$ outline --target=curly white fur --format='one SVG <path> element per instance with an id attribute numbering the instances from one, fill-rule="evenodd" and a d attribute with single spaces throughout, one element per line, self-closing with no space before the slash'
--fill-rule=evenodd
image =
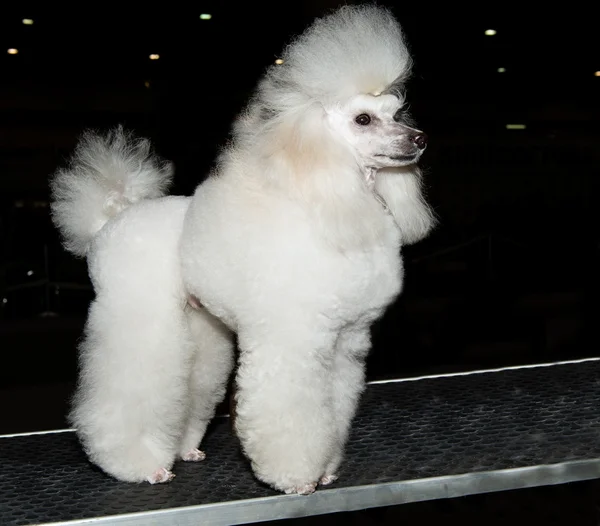
<path id="1" fill-rule="evenodd" d="M 126 481 L 165 482 L 172 479 L 171 468 L 176 458 L 190 461 L 203 460 L 203 453 L 197 449 L 217 405 L 224 396 L 233 358 L 231 335 L 222 324 L 203 310 L 192 308 L 182 284 L 178 247 L 183 221 L 189 202 L 185 197 L 160 197 L 170 180 L 172 168 L 151 153 L 149 142 L 135 137 L 119 127 L 104 137 L 91 131 L 84 135 L 67 169 L 59 170 L 53 179 L 53 218 L 64 238 L 66 248 L 78 255 L 87 255 L 89 271 L 97 295 L 91 306 L 80 351 L 80 376 L 70 418 L 90 459 L 111 475 Z"/>
<path id="2" fill-rule="evenodd" d="M 222 156 L 216 173 L 197 189 L 185 219 L 181 248 L 185 288 L 238 334 L 241 353 L 237 383 L 237 433 L 259 479 L 285 492 L 310 493 L 317 483 L 335 480 L 350 426 L 364 383 L 364 360 L 370 348 L 370 326 L 401 291 L 403 275 L 399 246 L 418 241 L 430 231 L 435 220 L 421 193 L 421 176 L 415 164 L 425 146 L 425 134 L 410 127 L 403 117 L 403 82 L 408 74 L 410 60 L 397 23 L 388 11 L 373 7 L 345 7 L 318 21 L 285 51 L 283 66 L 271 66 L 234 130 L 234 142 Z M 356 124 L 358 115 L 369 114 L 369 125 Z"/>
<path id="3" fill-rule="evenodd" d="M 172 181 L 173 169 L 172 164 L 161 161 L 151 153 L 149 140 L 137 139 L 119 127 L 105 137 L 92 132 L 86 132 L 81 139 L 73 156 L 69 167 L 58 171 L 52 182 L 52 207 L 53 219 L 63 234 L 66 248 L 76 255 L 85 256 L 93 238 L 106 222 L 126 207 L 141 200 L 157 198 L 164 195 Z"/>
<path id="4" fill-rule="evenodd" d="M 153 197 L 163 191 L 166 172 L 135 139 L 85 138 L 70 169 L 58 173 L 55 183 L 54 217 L 71 251 L 86 255 L 97 296 L 90 310 L 82 352 L 80 381 L 72 418 L 91 460 L 121 480 L 161 482 L 170 480 L 174 459 L 201 459 L 197 449 L 216 404 L 222 398 L 232 365 L 231 330 L 237 332 L 240 352 L 237 380 L 236 429 L 257 478 L 284 492 L 307 493 L 337 478 L 348 433 L 364 384 L 364 361 L 370 348 L 370 325 L 401 292 L 403 274 L 400 246 L 420 240 L 433 226 L 434 218 L 421 193 L 421 176 L 416 165 L 427 144 L 426 134 L 412 127 L 405 113 L 403 87 L 411 62 L 398 24 L 386 9 L 367 7 L 345 7 L 319 20 L 285 50 L 283 65 L 270 67 L 234 128 L 233 141 L 220 157 L 216 171 L 188 198 L 169 197 L 132 204 L 143 197 Z M 143 172 L 144 192 L 130 194 L 122 189 Z M 130 204 L 108 221 L 108 216 Z"/>
<path id="5" fill-rule="evenodd" d="M 287 47 L 282 55 L 283 64 L 271 66 L 259 86 L 252 109 L 256 109 L 255 103 L 272 112 L 297 112 L 305 105 L 317 101 L 325 105 L 336 103 L 360 93 L 380 93 L 392 89 L 399 89 L 410 74 L 411 59 L 402 37 L 401 28 L 387 10 L 368 6 L 345 6 L 333 14 L 317 20 L 298 38 Z"/>

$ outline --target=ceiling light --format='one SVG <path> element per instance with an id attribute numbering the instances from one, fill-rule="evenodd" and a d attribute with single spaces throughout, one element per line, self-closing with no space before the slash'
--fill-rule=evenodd
<path id="1" fill-rule="evenodd" d="M 275 64 L 280 65 L 284 63 L 284 60 L 279 58 L 275 60 Z"/>
<path id="2" fill-rule="evenodd" d="M 18 49 L 14 48 L 9 48 L 7 51 L 7 53 L 11 55 L 15 55 L 18 54 Z"/>
<path id="3" fill-rule="evenodd" d="M 489 29 L 485 30 L 485 35 L 488 36 L 493 36 L 497 34 L 496 30 L 492 29 Z"/>
<path id="4" fill-rule="evenodd" d="M 212 16 L 211 14 L 206 14 L 200 14 L 200 17 L 198 17 L 202 20 L 209 20 L 213 17 Z"/>
<path id="5" fill-rule="evenodd" d="M 499 73 L 503 73 L 506 72 L 506 69 L 503 67 L 501 67 L 497 69 L 498 74 Z"/>
<path id="6" fill-rule="evenodd" d="M 149 56 L 150 60 L 158 60 L 160 57 L 160 55 L 158 54 L 150 54 Z"/>
<path id="7" fill-rule="evenodd" d="M 600 77 L 600 71 L 597 71 L 593 74 L 597 77 Z"/>
<path id="8" fill-rule="evenodd" d="M 33 25 L 34 22 L 33 19 L 28 18 L 24 18 L 23 20 L 22 18 L 22 24 L 27 25 Z"/>
<path id="9" fill-rule="evenodd" d="M 526 125 L 524 124 L 506 124 L 506 129 L 509 130 L 521 130 L 526 129 Z"/>

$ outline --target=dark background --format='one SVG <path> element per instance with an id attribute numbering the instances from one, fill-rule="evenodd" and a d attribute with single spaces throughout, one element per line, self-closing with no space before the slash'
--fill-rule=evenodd
<path id="1" fill-rule="evenodd" d="M 599 218 L 595 206 L 599 185 L 600 59 L 597 23 L 591 4 L 504 2 L 467 3 L 379 2 L 392 8 L 403 26 L 416 63 L 408 94 L 413 115 L 431 139 L 424 158 L 429 198 L 441 221 L 431 238 L 406 250 L 406 291 L 373 330 L 374 350 L 369 362 L 369 378 L 392 377 L 571 359 L 597 355 Z M 21 2 L 1 7 L 0 33 L 0 434 L 65 427 L 64 417 L 76 374 L 76 349 L 92 294 L 85 263 L 65 253 L 48 216 L 48 177 L 68 158 L 84 128 L 106 129 L 120 123 L 152 139 L 159 154 L 175 161 L 175 194 L 189 194 L 207 174 L 236 114 L 241 110 L 262 71 L 271 64 L 290 37 L 339 2 L 299 1 L 275 4 L 242 2 L 81 4 L 72 6 Z M 506 124 L 524 124 L 526 129 L 507 129 Z M 211 20 L 200 20 L 199 13 L 211 13 Z M 496 29 L 497 35 L 485 36 L 485 29 Z M 33 18 L 33 25 L 23 25 L 22 18 Z M 160 53 L 160 60 L 148 60 L 151 53 Z"/>

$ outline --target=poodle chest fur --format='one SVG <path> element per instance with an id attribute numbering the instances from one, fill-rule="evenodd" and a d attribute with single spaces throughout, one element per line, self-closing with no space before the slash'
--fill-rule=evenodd
<path id="1" fill-rule="evenodd" d="M 396 299 L 401 290 L 403 274 L 402 260 L 398 251 L 391 246 L 375 247 L 352 254 L 337 254 L 332 259 L 332 265 L 331 280 L 328 287 L 323 284 L 323 290 L 329 292 L 332 301 L 325 308 L 327 315 L 339 321 L 341 325 L 349 323 L 371 323 L 380 316 L 385 308 Z"/>
<path id="2" fill-rule="evenodd" d="M 320 234 L 319 228 L 309 221 L 304 211 L 299 212 L 279 201 L 273 201 L 263 208 L 269 213 L 257 213 L 254 205 L 250 211 L 236 201 L 215 181 L 202 186 L 193 198 L 185 221 L 181 245 L 181 256 L 185 289 L 236 332 L 241 326 L 290 323 L 290 319 L 319 320 L 335 330 L 352 323 L 370 323 L 400 294 L 403 271 L 400 253 L 399 232 L 391 216 L 381 208 L 379 237 L 366 243 L 343 248 L 332 246 Z"/>

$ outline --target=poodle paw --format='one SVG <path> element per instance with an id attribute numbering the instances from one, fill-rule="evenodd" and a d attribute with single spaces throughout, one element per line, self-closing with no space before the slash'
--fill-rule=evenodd
<path id="1" fill-rule="evenodd" d="M 321 485 L 329 485 L 338 480 L 339 476 L 335 474 L 331 474 L 329 475 L 325 475 L 320 478 L 319 483 Z"/>
<path id="2" fill-rule="evenodd" d="M 155 484 L 164 483 L 170 482 L 175 476 L 172 472 L 165 468 L 160 468 L 154 472 L 151 476 L 147 477 L 147 481 L 151 484 Z"/>
<path id="3" fill-rule="evenodd" d="M 202 451 L 196 448 L 194 448 L 189 451 L 181 456 L 181 457 L 183 461 L 188 461 L 195 462 L 204 460 L 206 458 L 206 454 Z"/>
<path id="4" fill-rule="evenodd" d="M 296 486 L 285 490 L 285 493 L 288 494 L 309 495 L 315 492 L 317 483 L 311 483 L 300 486 Z"/>

